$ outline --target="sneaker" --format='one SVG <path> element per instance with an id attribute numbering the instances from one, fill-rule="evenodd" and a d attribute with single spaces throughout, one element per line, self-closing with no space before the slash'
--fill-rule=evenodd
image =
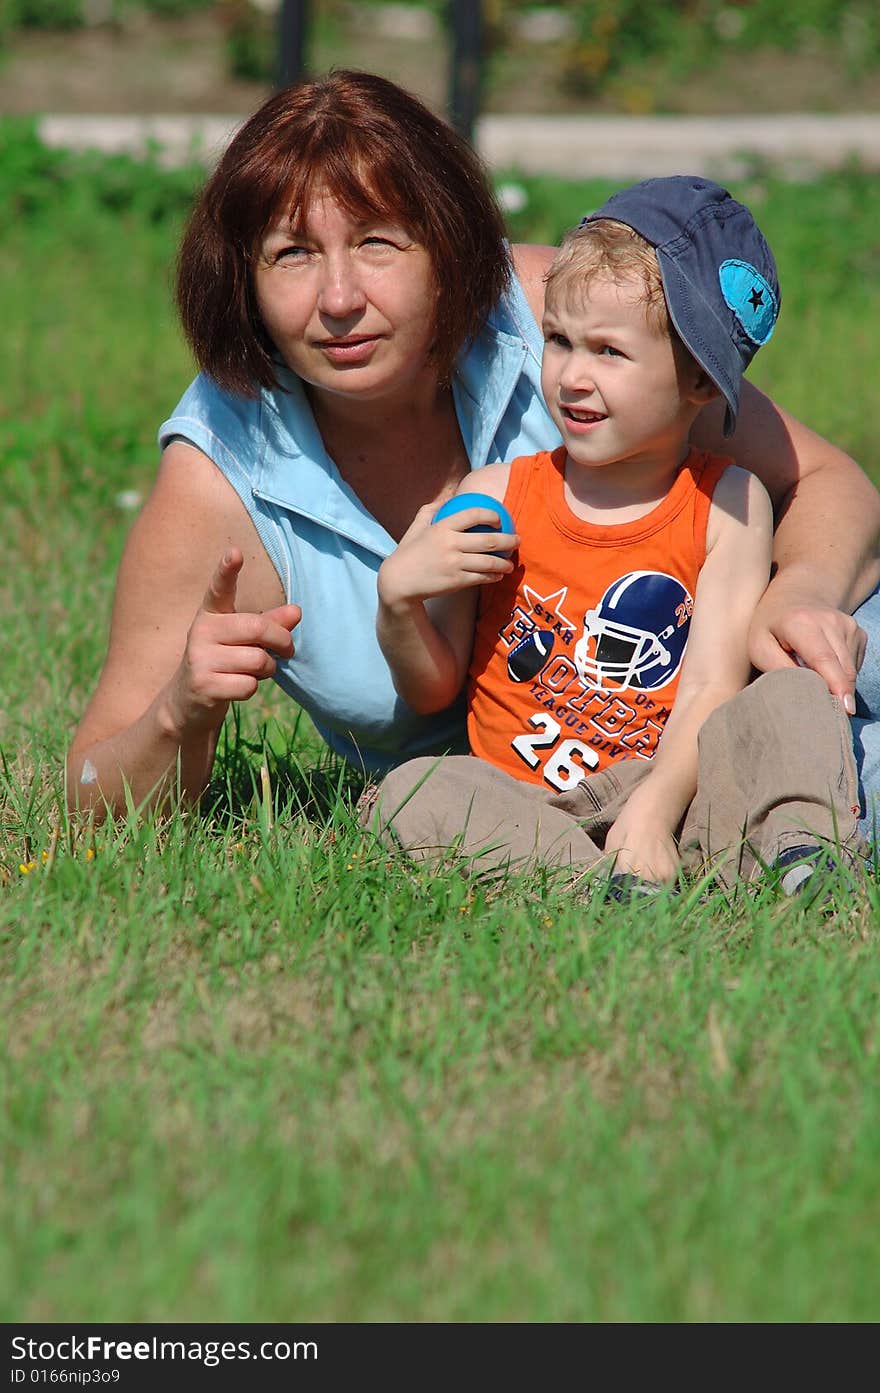
<path id="1" fill-rule="evenodd" d="M 780 854 L 772 865 L 771 869 L 777 878 L 780 891 L 787 896 L 802 894 L 815 873 L 832 874 L 841 870 L 841 864 L 822 848 L 814 844 L 805 844 L 790 847 Z"/>
<path id="2" fill-rule="evenodd" d="M 673 889 L 673 887 L 665 887 L 661 884 L 645 880 L 629 873 L 614 873 L 610 878 L 605 887 L 605 897 L 622 904 L 627 904 L 659 894 L 664 888 Z"/>

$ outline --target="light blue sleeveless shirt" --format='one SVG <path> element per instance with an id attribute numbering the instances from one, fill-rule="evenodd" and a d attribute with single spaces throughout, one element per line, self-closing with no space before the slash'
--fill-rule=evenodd
<path id="1" fill-rule="evenodd" d="M 300 379 L 283 371 L 278 377 L 285 391 L 265 390 L 253 401 L 226 393 L 203 374 L 194 381 L 158 434 L 161 447 L 181 437 L 210 457 L 239 495 L 278 573 L 288 601 L 302 606 L 302 621 L 294 632 L 294 658 L 278 664 L 275 681 L 308 712 L 324 739 L 337 752 L 368 772 L 380 772 L 416 755 L 466 750 L 463 700 L 432 716 L 418 716 L 398 697 L 375 635 L 378 568 L 396 544 L 343 480 L 324 447 Z M 540 395 L 541 333 L 516 279 L 480 335 L 459 358 L 452 384 L 458 423 L 472 468 L 555 447 L 561 440 Z"/>

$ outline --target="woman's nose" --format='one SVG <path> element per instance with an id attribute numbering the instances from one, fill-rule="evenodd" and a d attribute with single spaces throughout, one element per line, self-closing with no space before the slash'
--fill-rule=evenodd
<path id="1" fill-rule="evenodd" d="M 334 318 L 343 318 L 358 312 L 364 308 L 366 299 L 355 268 L 347 256 L 329 258 L 325 261 L 318 297 L 318 308 L 320 312 Z"/>

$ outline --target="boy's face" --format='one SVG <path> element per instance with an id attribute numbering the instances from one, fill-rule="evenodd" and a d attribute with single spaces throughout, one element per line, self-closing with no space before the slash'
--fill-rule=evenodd
<path id="1" fill-rule="evenodd" d="M 703 376 L 694 362 L 668 334 L 648 321 L 641 284 L 635 280 L 620 282 L 600 276 L 587 289 L 569 298 L 549 293 L 543 323 L 542 392 L 573 462 L 589 467 L 638 460 L 678 465 L 696 406 L 706 399 L 696 389 Z"/>

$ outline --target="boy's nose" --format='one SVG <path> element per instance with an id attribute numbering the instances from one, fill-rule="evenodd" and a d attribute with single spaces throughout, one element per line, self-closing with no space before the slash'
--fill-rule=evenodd
<path id="1" fill-rule="evenodd" d="M 559 380 L 560 388 L 564 391 L 576 392 L 580 393 L 592 391 L 595 385 L 594 376 L 586 359 L 576 354 L 571 354 L 560 373 Z"/>

